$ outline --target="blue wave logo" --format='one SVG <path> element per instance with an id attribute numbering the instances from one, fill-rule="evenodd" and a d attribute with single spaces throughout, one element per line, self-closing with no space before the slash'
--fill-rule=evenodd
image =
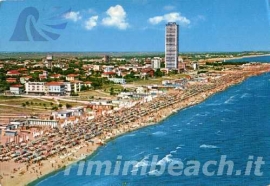
<path id="1" fill-rule="evenodd" d="M 53 16 L 47 19 L 42 19 L 40 22 L 40 16 L 39 12 L 36 8 L 32 7 L 28 7 L 24 9 L 23 9 L 19 16 L 17 20 L 16 26 L 12 35 L 10 39 L 10 41 L 42 41 L 57 40 L 60 36 L 59 31 L 65 29 L 68 23 L 63 21 L 63 16 L 71 11 L 69 8 L 69 10 L 59 14 Z"/>

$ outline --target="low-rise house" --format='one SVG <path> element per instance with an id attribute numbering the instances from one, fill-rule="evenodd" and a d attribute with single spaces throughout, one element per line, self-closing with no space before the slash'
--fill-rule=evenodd
<path id="1" fill-rule="evenodd" d="M 6 75 L 9 76 L 19 76 L 22 74 L 17 70 L 11 70 L 9 71 L 8 71 Z"/>
<path id="2" fill-rule="evenodd" d="M 11 85 L 10 88 L 10 93 L 17 95 L 23 94 L 24 92 L 23 86 L 21 85 L 17 85 L 19 84 L 15 85 Z"/>
<path id="3" fill-rule="evenodd" d="M 114 66 L 104 66 L 104 72 L 112 72 L 114 70 Z"/>
<path id="4" fill-rule="evenodd" d="M 154 75 L 154 70 L 150 68 L 145 68 L 141 70 L 141 76 L 143 77 L 150 76 L 148 77 L 153 77 Z"/>
<path id="5" fill-rule="evenodd" d="M 83 86 L 87 87 L 91 87 L 92 83 L 93 82 L 87 81 L 82 83 L 85 85 Z"/>
<path id="6" fill-rule="evenodd" d="M 60 79 L 62 75 L 60 74 L 53 74 L 49 77 L 52 79 Z"/>
<path id="7" fill-rule="evenodd" d="M 66 119 L 72 117 L 79 117 L 83 115 L 85 111 L 84 107 L 80 106 L 82 107 L 77 107 L 65 110 L 59 111 L 60 112 L 55 112 L 53 113 L 53 117 L 56 119 Z"/>
<path id="8" fill-rule="evenodd" d="M 66 76 L 66 80 L 69 81 L 73 81 L 77 80 L 79 75 L 77 74 L 69 74 Z"/>
<path id="9" fill-rule="evenodd" d="M 103 73 L 102 73 L 101 77 L 110 78 L 115 77 L 116 73 L 114 72 L 105 72 Z"/>
<path id="10" fill-rule="evenodd" d="M 16 83 L 17 81 L 17 79 L 15 78 L 8 78 L 7 77 L 6 82 L 11 83 Z"/>
<path id="11" fill-rule="evenodd" d="M 60 119 L 65 119 L 70 117 L 73 116 L 73 112 L 69 110 L 70 111 L 65 110 L 63 111 L 58 112 L 56 117 Z"/>
<path id="12" fill-rule="evenodd" d="M 47 71 L 43 71 L 43 73 L 38 75 L 40 76 L 39 77 L 40 81 L 41 81 L 45 79 L 47 79 L 48 75 L 48 72 Z"/>
<path id="13" fill-rule="evenodd" d="M 100 71 L 101 69 L 101 65 L 94 65 L 93 68 L 94 71 Z"/>
<path id="14" fill-rule="evenodd" d="M 108 78 L 108 80 L 113 82 L 117 84 L 126 84 L 126 82 L 124 78 Z"/>

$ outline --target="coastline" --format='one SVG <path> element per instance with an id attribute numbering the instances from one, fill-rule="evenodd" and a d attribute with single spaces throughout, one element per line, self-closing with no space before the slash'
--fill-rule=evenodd
<path id="1" fill-rule="evenodd" d="M 38 176 L 36 177 L 32 174 L 20 175 L 18 172 L 14 174 L 14 178 L 9 179 L 2 183 L 3 185 L 34 185 L 44 179 L 51 176 L 64 169 L 65 167 L 78 162 L 83 159 L 88 159 L 95 155 L 100 147 L 97 143 L 103 140 L 108 142 L 118 137 L 126 134 L 133 131 L 153 125 L 158 124 L 165 119 L 166 119 L 173 114 L 181 110 L 200 103 L 217 93 L 225 90 L 234 85 L 241 83 L 248 78 L 254 76 L 265 73 L 270 71 L 268 68 L 267 70 L 251 72 L 247 73 L 243 73 L 241 77 L 234 79 L 229 83 L 221 84 L 213 89 L 210 89 L 204 92 L 201 92 L 182 101 L 176 103 L 167 107 L 161 109 L 156 112 L 148 114 L 137 120 L 126 125 L 121 125 L 117 128 L 108 133 L 106 132 L 102 135 L 93 139 L 94 143 L 90 146 L 87 144 L 83 144 L 82 148 L 78 149 L 78 151 L 74 153 L 75 160 L 69 157 L 64 159 L 60 162 L 58 157 L 54 157 L 44 161 L 46 165 L 42 166 L 40 170 L 42 171 L 42 176 Z M 54 162 L 55 160 L 58 165 L 58 169 L 56 166 L 52 167 L 50 166 L 50 162 Z M 83 154 L 85 156 L 80 156 Z M 106 134 L 106 138 L 104 137 Z"/>
<path id="2" fill-rule="evenodd" d="M 224 61 L 230 60 L 234 60 L 246 58 L 252 58 L 257 57 L 270 56 L 270 54 L 259 54 L 257 55 L 251 55 L 239 57 L 225 58 L 217 58 L 203 59 L 198 61 L 201 62 L 210 62 L 221 61 L 226 60 Z"/>

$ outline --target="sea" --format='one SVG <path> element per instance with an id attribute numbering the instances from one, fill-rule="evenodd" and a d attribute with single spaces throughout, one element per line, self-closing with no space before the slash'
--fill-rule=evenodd
<path id="1" fill-rule="evenodd" d="M 140 129 L 123 135 L 112 140 L 105 145 L 99 148 L 96 153 L 82 161 L 75 163 L 68 167 L 70 171 L 68 175 L 65 170 L 59 171 L 36 181 L 31 185 L 46 186 L 57 186 L 61 185 L 72 186 L 76 185 L 85 186 L 117 186 L 128 185 L 132 186 L 157 185 L 178 185 L 203 186 L 207 185 L 260 186 L 270 185 L 270 72 L 262 75 L 249 78 L 243 82 L 233 86 L 222 92 L 217 93 L 199 104 L 179 111 L 161 122 L 155 125 Z M 119 162 L 121 165 L 126 161 L 135 161 L 134 165 L 135 169 L 128 170 L 126 175 L 122 173 L 114 175 L 112 171 L 105 174 L 105 166 L 101 171 L 100 175 L 91 174 L 87 175 L 87 166 L 81 166 L 96 161 L 104 162 L 108 161 L 112 162 L 112 168 L 116 167 Z M 173 175 L 169 170 L 173 170 L 168 165 L 173 162 L 178 164 L 177 175 Z M 156 167 L 152 168 L 152 161 L 153 157 L 157 157 Z M 141 169 L 145 169 L 145 174 L 139 174 Z M 138 175 L 131 175 L 134 171 L 138 170 Z M 261 58 L 259 57 L 251 61 L 256 61 Z M 233 163 L 233 169 L 231 170 L 231 163 Z M 270 61 L 270 57 L 262 57 L 266 58 Z M 164 172 L 160 171 L 165 167 Z"/>

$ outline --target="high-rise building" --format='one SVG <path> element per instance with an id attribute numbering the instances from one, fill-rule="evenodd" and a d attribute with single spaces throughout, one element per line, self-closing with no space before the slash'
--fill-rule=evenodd
<path id="1" fill-rule="evenodd" d="M 178 69 L 178 60 L 179 42 L 179 25 L 178 25 L 174 22 L 170 22 L 166 24 L 165 35 L 165 67 L 171 70 L 172 69 Z"/>

